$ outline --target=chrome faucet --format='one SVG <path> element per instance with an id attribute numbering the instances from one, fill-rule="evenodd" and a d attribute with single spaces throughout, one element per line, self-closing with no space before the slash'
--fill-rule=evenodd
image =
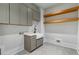
<path id="1" fill-rule="evenodd" d="M 35 25 L 34 29 L 34 33 L 36 33 L 36 29 L 37 30 Z"/>

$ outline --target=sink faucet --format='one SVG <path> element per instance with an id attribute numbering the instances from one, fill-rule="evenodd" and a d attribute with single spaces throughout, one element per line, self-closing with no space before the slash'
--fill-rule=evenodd
<path id="1" fill-rule="evenodd" d="M 34 33 L 36 33 L 36 29 L 37 30 L 35 25 L 34 29 Z"/>

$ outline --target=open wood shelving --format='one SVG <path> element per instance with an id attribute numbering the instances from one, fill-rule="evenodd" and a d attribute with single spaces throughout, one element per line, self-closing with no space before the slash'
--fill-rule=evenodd
<path id="1" fill-rule="evenodd" d="M 51 13 L 44 15 L 44 18 L 55 16 L 65 14 L 76 11 L 78 11 L 79 7 L 79 6 L 76 6 L 68 9 L 62 10 L 57 11 L 53 13 Z M 70 22 L 79 21 L 79 18 L 65 18 L 63 19 L 49 19 L 45 20 L 44 24 L 48 24 L 59 23 Z"/>
<path id="2" fill-rule="evenodd" d="M 59 15 L 68 13 L 76 11 L 79 9 L 79 6 L 76 6 L 68 9 L 62 10 L 57 11 L 53 13 L 51 13 L 44 15 L 45 18 L 48 17 Z"/>
<path id="3" fill-rule="evenodd" d="M 65 18 L 63 19 L 57 19 L 45 20 L 44 24 L 48 24 L 59 23 L 70 22 L 79 21 L 79 18 Z"/>

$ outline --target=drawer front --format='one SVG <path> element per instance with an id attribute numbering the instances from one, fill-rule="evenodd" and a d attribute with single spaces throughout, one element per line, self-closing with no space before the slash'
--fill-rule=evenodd
<path id="1" fill-rule="evenodd" d="M 38 47 L 43 44 L 43 38 L 39 39 L 37 39 L 37 47 Z"/>
<path id="2" fill-rule="evenodd" d="M 24 38 L 28 38 L 27 37 L 30 39 L 36 39 L 36 35 L 32 36 L 30 36 L 24 35 Z"/>
<path id="3" fill-rule="evenodd" d="M 34 36 L 31 36 L 31 39 L 36 39 L 36 38 L 35 34 Z"/>
<path id="4" fill-rule="evenodd" d="M 36 47 L 36 39 L 31 39 L 31 51 L 35 49 Z"/>

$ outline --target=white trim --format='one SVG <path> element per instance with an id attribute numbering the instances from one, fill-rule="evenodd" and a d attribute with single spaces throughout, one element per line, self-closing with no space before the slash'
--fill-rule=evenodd
<path id="1" fill-rule="evenodd" d="M 77 50 L 77 42 L 76 41 L 77 39 L 76 38 L 77 36 L 76 35 L 59 34 L 59 33 L 46 33 L 46 35 L 45 35 L 45 42 L 47 42 L 65 47 L 75 49 Z M 61 41 L 60 43 L 56 42 L 56 40 L 60 40 Z M 70 41 L 67 41 L 69 39 Z M 73 39 L 73 41 L 71 41 Z M 66 39 L 67 38 L 67 40 Z M 76 39 L 76 40 L 75 39 Z M 66 40 L 66 41 L 65 40 Z M 74 42 L 75 41 L 75 42 Z"/>

